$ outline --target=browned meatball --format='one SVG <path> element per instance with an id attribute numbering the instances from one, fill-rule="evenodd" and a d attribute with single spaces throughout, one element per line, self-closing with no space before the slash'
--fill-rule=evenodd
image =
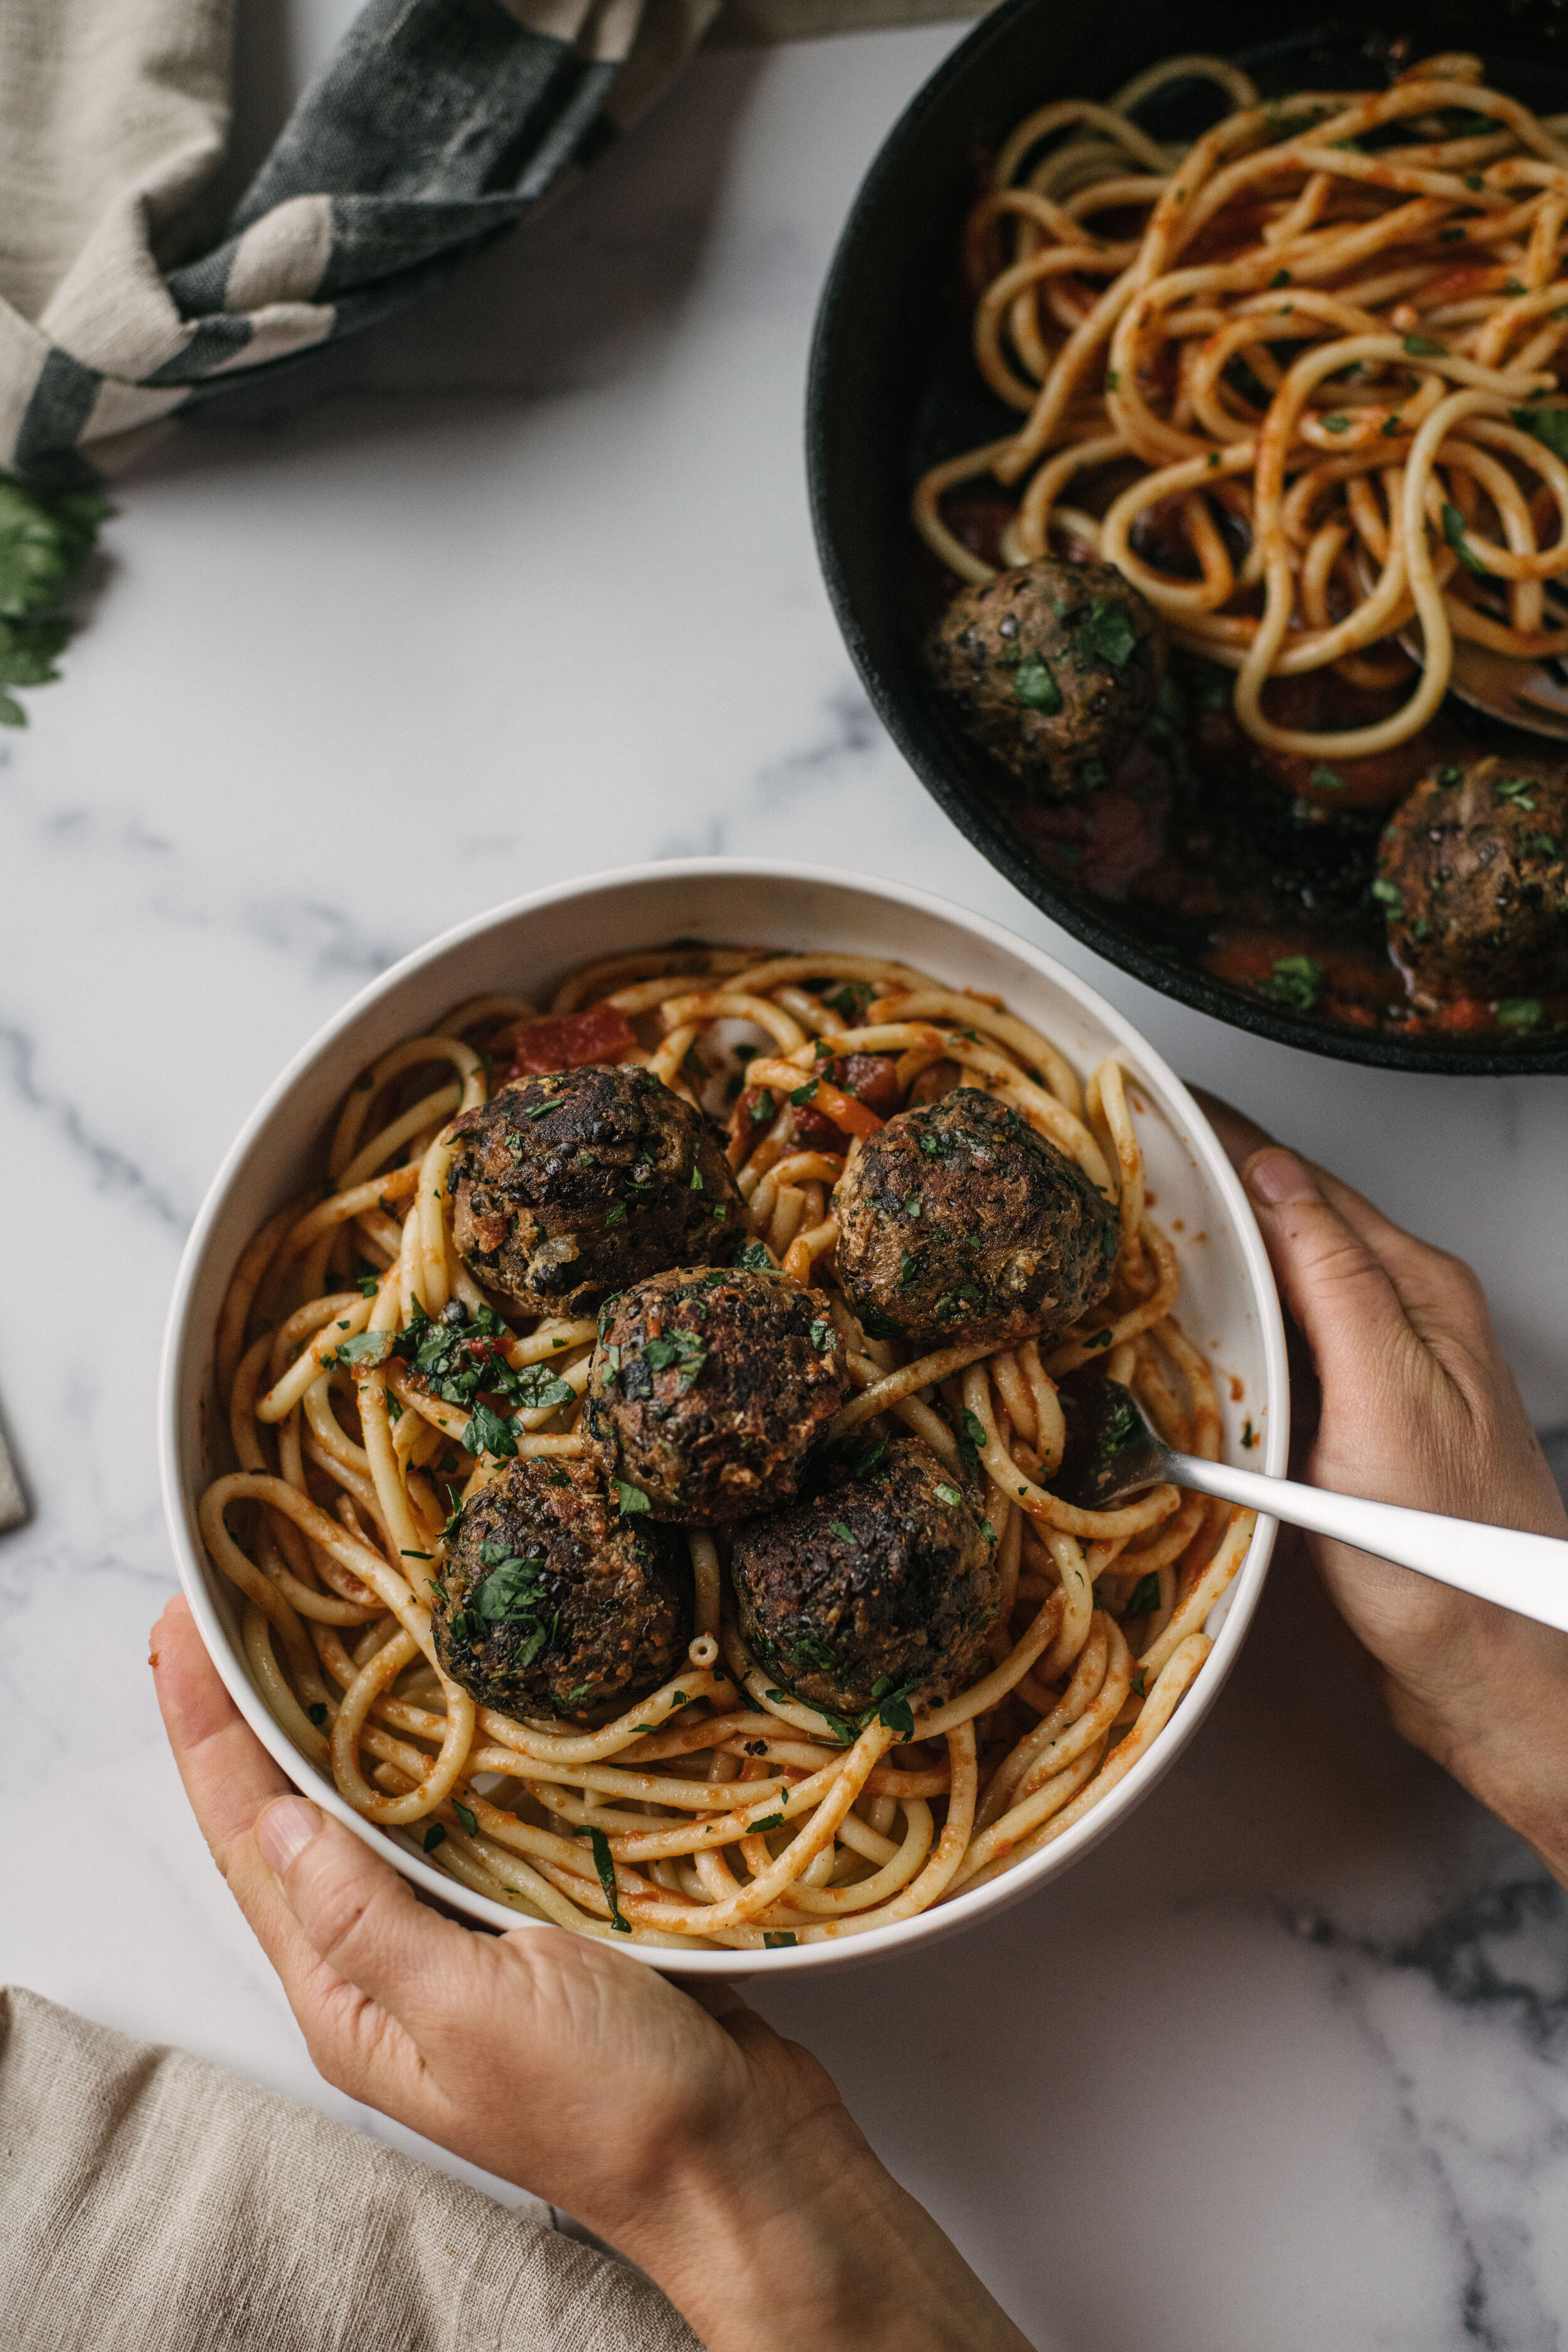
<path id="1" fill-rule="evenodd" d="M 678 1670 L 690 1636 L 693 1584 L 686 1546 L 676 1531 L 621 1515 L 600 1471 L 587 1461 L 529 1459 L 510 1462 L 500 1476 L 465 1505 L 447 1541 L 433 1622 L 437 1654 L 446 1672 L 478 1702 L 508 1714 L 575 1713 L 633 1704 Z"/>
<path id="2" fill-rule="evenodd" d="M 584 1418 L 605 1474 L 640 1492 L 657 1517 L 700 1522 L 737 1518 L 778 1507 L 795 1495 L 809 1448 L 843 1402 L 848 1385 L 842 1343 L 823 1297 L 772 1268 L 666 1273 L 620 1294 L 603 1309 Z"/>
<path id="3" fill-rule="evenodd" d="M 1074 1323 L 1107 1294 L 1118 1243 L 1117 1212 L 1076 1165 L 1008 1107 L 973 1088 L 956 1088 L 932 1104 L 898 1114 L 867 1142 L 837 1188 L 837 1272 L 845 1294 L 872 1337 L 902 1337 L 919 1348 L 987 1336 L 1001 1343 L 1041 1330 L 1055 1334 Z"/>
<path id="4" fill-rule="evenodd" d="M 1554 760 L 1486 757 L 1436 769 L 1405 799 L 1382 835 L 1374 888 L 1385 909 L 1390 951 L 1421 992 L 1434 997 L 1528 998 L 1568 983 L 1568 772 Z"/>
<path id="5" fill-rule="evenodd" d="M 742 1627 L 752 1654 L 790 1690 L 815 1706 L 845 1717 L 856 1717 L 897 1692 L 913 1707 L 939 1704 L 973 1679 L 1000 1603 L 1000 1573 L 992 1526 L 979 1515 L 975 1493 L 960 1487 L 937 1457 L 915 1437 L 900 1435 L 888 1444 L 868 1469 L 781 1512 L 748 1524 L 737 1537 L 731 1570 Z"/>
<path id="6" fill-rule="evenodd" d="M 1166 664 L 1165 632 L 1154 609 L 1115 569 L 1100 563 L 1072 564 L 1047 559 L 1010 570 L 956 594 L 928 641 L 927 658 L 938 685 L 952 697 L 964 728 L 1034 793 L 1057 799 L 1104 784 L 1149 718 Z"/>
<path id="7" fill-rule="evenodd" d="M 597 1065 L 571 1069 L 504 1087 L 488 1103 L 456 1121 L 452 1174 L 455 1234 L 459 1250 L 477 1278 L 536 1314 L 576 1315 L 595 1309 L 605 1294 L 672 1265 L 700 1265 L 731 1256 L 743 1227 L 743 1205 L 720 1142 L 701 1116 L 642 1066 Z"/>

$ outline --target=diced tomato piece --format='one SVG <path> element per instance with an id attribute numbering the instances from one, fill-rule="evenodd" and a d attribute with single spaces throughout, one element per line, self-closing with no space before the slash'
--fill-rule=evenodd
<path id="1" fill-rule="evenodd" d="M 898 1056 L 874 1054 L 853 1054 L 825 1064 L 816 1074 L 832 1087 L 865 1104 L 880 1120 L 892 1115 L 901 1107 L 897 1077 Z M 816 1106 L 802 1106 L 796 1109 L 796 1136 L 822 1150 L 838 1151 L 844 1149 L 844 1128 Z"/>
<path id="2" fill-rule="evenodd" d="M 626 1015 L 609 1005 L 602 1005 L 531 1024 L 515 1033 L 508 1079 L 514 1080 L 613 1060 L 637 1044 L 636 1034 Z"/>

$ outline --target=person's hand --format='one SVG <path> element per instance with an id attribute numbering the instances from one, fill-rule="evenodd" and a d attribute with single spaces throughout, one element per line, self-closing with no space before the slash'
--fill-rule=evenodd
<path id="1" fill-rule="evenodd" d="M 1349 1187 L 1283 1147 L 1216 1097 L 1199 1096 L 1248 1192 L 1288 1313 L 1310 1356 L 1311 1374 L 1293 1382 L 1292 1412 L 1306 1441 L 1300 1475 L 1324 1488 L 1552 1536 L 1568 1536 L 1568 1517 L 1500 1347 L 1479 1281 L 1462 1261 L 1405 1233 Z M 1434 1758 L 1531 1844 L 1556 1877 L 1568 1885 L 1568 1636 L 1340 1543 L 1312 1537 L 1310 1549 L 1328 1597 L 1352 1638 L 1359 1663 L 1398 1732 Z"/>
<path id="2" fill-rule="evenodd" d="M 355 1836 L 295 1793 L 227 1697 L 183 1598 L 170 1602 L 153 1632 L 151 1654 L 162 1712 L 187 1794 L 214 1857 L 282 1981 L 314 2063 L 328 2081 L 475 2163 L 562 2206 L 642 2265 L 714 2352 L 1029 2352 L 1023 2339 L 932 2222 L 877 2161 L 824 2069 L 802 2046 L 782 2040 L 724 1984 L 691 1996 L 604 1944 L 542 1925 L 497 1937 L 468 1930 L 418 1901 L 409 1885 Z"/>

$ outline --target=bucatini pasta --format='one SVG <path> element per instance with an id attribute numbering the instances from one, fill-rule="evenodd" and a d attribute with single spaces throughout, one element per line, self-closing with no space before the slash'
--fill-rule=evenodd
<path id="1" fill-rule="evenodd" d="M 362 1814 L 414 1843 L 460 1884 L 528 1917 L 672 1948 L 769 1948 L 855 1936 L 914 1915 L 1017 1864 L 1098 1804 L 1156 1738 L 1210 1652 L 1204 1623 L 1247 1551 L 1251 1516 L 1159 1486 L 1102 1514 L 1075 1509 L 1050 1491 L 1064 1437 L 1057 1381 L 1085 1362 L 1132 1387 L 1173 1442 L 1213 1459 L 1222 1431 L 1210 1366 L 1179 1325 L 1177 1254 L 1147 1212 L 1135 1095 L 1113 1060 L 1080 1079 L 1063 1052 L 999 1004 L 880 958 L 678 948 L 628 953 L 574 972 L 543 1013 L 522 998 L 492 994 L 455 1008 L 436 1032 L 385 1053 L 349 1092 L 316 1189 L 266 1224 L 237 1267 L 216 1336 L 216 1371 L 237 1465 L 208 1486 L 199 1516 L 211 1559 L 239 1591 L 245 1648 L 258 1690 L 294 1743 Z M 482 1107 L 508 1071 L 583 1066 L 639 1066 L 721 1135 L 746 1228 L 723 1232 L 722 1250 L 811 1287 L 854 1391 L 822 1433 L 822 1445 L 871 1448 L 896 1423 L 983 1509 L 1000 1600 L 968 1686 L 921 1710 L 898 1690 L 848 1721 L 793 1694 L 747 1649 L 731 1593 L 732 1527 L 688 1525 L 691 1635 L 674 1672 L 617 1709 L 504 1713 L 462 1687 L 443 1664 L 433 1626 L 451 1527 L 521 1461 L 580 1465 L 591 1453 L 583 1402 L 602 1341 L 594 1314 L 520 1316 L 513 1298 L 476 1280 L 454 1234 L 454 1122 Z M 943 1105 L 961 1088 L 988 1098 L 1081 1170 L 1106 1229 L 1110 1288 L 1076 1329 L 919 1349 L 868 1331 L 837 1279 L 837 1209 L 847 1171 L 903 1107 Z M 443 1324 L 474 1342 L 500 1388 L 446 1395 L 406 1341 Z M 881 1112 L 842 1079 L 877 1061 Z"/>

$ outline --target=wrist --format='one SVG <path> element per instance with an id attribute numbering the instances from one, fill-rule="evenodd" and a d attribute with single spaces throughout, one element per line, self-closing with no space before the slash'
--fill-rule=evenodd
<path id="1" fill-rule="evenodd" d="M 1568 1887 L 1568 1636 L 1500 1610 L 1478 1603 L 1467 1641 L 1468 1666 L 1463 1696 L 1440 1709 L 1425 1705 L 1407 1693 L 1391 1709 L 1396 1726 L 1532 1849 L 1558 1882 Z"/>
<path id="2" fill-rule="evenodd" d="M 819 2114 L 784 2142 L 759 2136 L 755 2148 L 691 2149 L 671 2166 L 665 2190 L 622 2227 L 615 2242 L 654 2278 L 711 2352 L 1028 2352 L 1025 2341 L 928 2216 L 883 2168 L 846 2111 Z"/>

